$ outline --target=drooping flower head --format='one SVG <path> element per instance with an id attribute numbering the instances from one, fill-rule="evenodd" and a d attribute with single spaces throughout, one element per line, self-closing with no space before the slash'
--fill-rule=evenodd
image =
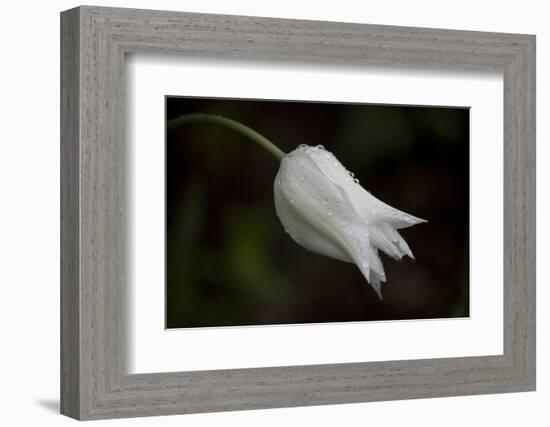
<path id="1" fill-rule="evenodd" d="M 167 130 L 190 124 L 211 124 L 223 126 L 241 134 L 266 150 L 281 162 L 274 184 L 274 195 L 276 211 L 285 229 L 296 243 L 313 252 L 339 260 L 356 264 L 381 299 L 381 283 L 387 279 L 379 255 L 379 249 L 396 260 L 406 255 L 413 258 L 411 250 L 397 230 L 426 221 L 389 206 L 373 196 L 363 188 L 350 172 L 346 170 L 334 155 L 319 145 L 315 147 L 304 145 L 287 154 L 265 137 L 246 125 L 226 117 L 194 112 L 168 121 Z"/>
<path id="2" fill-rule="evenodd" d="M 296 243 L 313 252 L 339 260 L 356 264 L 363 275 L 381 299 L 381 283 L 386 281 L 386 275 L 379 254 L 379 249 L 394 259 L 400 259 L 405 255 L 414 258 L 410 248 L 397 230 L 426 221 L 389 206 L 366 191 L 346 168 L 338 161 L 334 155 L 322 146 L 312 146 L 302 145 L 283 157 L 274 184 L 274 196 L 276 212 L 285 229 Z"/>

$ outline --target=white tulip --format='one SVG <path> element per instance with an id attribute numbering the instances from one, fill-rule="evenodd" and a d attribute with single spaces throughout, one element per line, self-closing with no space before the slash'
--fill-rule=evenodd
<path id="1" fill-rule="evenodd" d="M 274 197 L 276 212 L 285 229 L 296 243 L 313 252 L 339 260 L 356 264 L 367 281 L 374 289 L 381 300 L 381 283 L 386 281 L 384 269 L 378 253 L 378 249 L 395 259 L 400 259 L 405 255 L 414 258 L 410 248 L 396 229 L 408 227 L 425 221 L 389 206 L 366 191 L 353 176 L 332 154 L 321 146 L 314 147 L 302 145 L 283 157 L 274 184 Z"/>

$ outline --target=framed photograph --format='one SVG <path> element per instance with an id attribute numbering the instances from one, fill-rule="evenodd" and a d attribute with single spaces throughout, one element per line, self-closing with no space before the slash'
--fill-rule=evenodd
<path id="1" fill-rule="evenodd" d="M 61 413 L 81 420 L 329 404 L 535 390 L 535 36 L 477 32 L 82 6 L 61 13 Z"/>

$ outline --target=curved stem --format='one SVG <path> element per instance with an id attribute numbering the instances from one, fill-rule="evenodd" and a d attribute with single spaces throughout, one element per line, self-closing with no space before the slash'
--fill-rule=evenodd
<path id="1" fill-rule="evenodd" d="M 264 136 L 245 125 L 231 119 L 220 116 L 200 113 L 194 113 L 192 114 L 184 115 L 168 121 L 167 126 L 168 131 L 175 129 L 181 126 L 193 124 L 211 124 L 223 126 L 233 130 L 250 139 L 265 149 L 280 160 L 284 157 L 285 153 Z"/>

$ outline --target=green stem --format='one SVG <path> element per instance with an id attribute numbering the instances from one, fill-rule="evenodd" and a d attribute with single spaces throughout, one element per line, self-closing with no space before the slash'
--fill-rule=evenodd
<path id="1" fill-rule="evenodd" d="M 200 124 L 210 124 L 219 125 L 231 129 L 252 140 L 280 160 L 285 156 L 285 153 L 264 136 L 245 125 L 231 119 L 220 116 L 200 113 L 196 113 L 192 114 L 184 115 L 168 121 L 167 126 L 167 130 L 170 131 L 185 125 Z"/>

